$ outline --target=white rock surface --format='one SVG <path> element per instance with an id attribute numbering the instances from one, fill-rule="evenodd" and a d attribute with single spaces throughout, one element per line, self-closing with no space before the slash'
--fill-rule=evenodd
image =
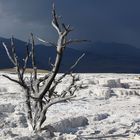
<path id="1" fill-rule="evenodd" d="M 99 98 L 109 99 L 111 96 L 112 91 L 110 87 L 104 87 L 98 86 L 96 87 L 92 90 L 94 95 L 95 95 Z"/>
<path id="2" fill-rule="evenodd" d="M 140 137 L 140 81 L 139 79 L 140 75 L 136 74 L 79 74 L 79 81 L 77 81 L 77 84 L 81 85 L 81 89 L 76 92 L 77 97 L 71 101 L 67 103 L 62 103 L 54 105 L 50 107 L 47 113 L 47 119 L 44 125 L 51 125 L 55 127 L 55 137 L 51 138 L 51 134 L 43 133 L 39 136 L 40 135 L 35 135 L 29 131 L 27 123 L 25 116 L 24 104 L 25 102 L 23 90 L 16 84 L 12 82 L 1 76 L 2 72 L 0 75 L 0 140 L 15 140 L 30 139 L 34 139 L 41 138 L 39 139 L 70 140 L 75 140 L 94 139 L 98 138 L 106 140 L 124 140 L 139 139 Z M 68 85 L 70 81 L 69 77 L 66 77 L 63 81 L 61 85 L 57 89 L 59 93 Z M 16 75 L 10 75 L 14 78 L 16 78 Z"/>
<path id="3" fill-rule="evenodd" d="M 56 123 L 51 125 L 55 130 L 56 132 L 67 133 L 75 133 L 73 132 L 78 130 L 76 129 L 79 127 L 86 127 L 84 126 L 88 125 L 88 119 L 87 118 L 83 116 L 78 116 L 80 117 L 71 117 L 60 121 Z"/>
<path id="4" fill-rule="evenodd" d="M 103 86 L 104 88 L 104 86 L 107 87 L 114 88 L 118 88 L 122 87 L 121 82 L 120 84 L 120 79 L 112 78 L 111 79 L 107 78 L 101 78 L 99 81 L 99 85 Z"/>

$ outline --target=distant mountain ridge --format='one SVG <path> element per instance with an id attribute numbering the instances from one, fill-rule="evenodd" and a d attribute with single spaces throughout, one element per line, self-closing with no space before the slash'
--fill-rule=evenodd
<path id="1" fill-rule="evenodd" d="M 80 45 L 82 46 L 80 47 L 71 47 L 73 48 L 68 47 L 65 52 L 61 67 L 60 72 L 63 72 L 69 68 L 82 53 L 86 54 L 84 58 L 81 61 L 76 68 L 75 72 L 81 72 L 90 73 L 94 72 L 111 73 L 140 73 L 140 49 L 127 44 L 123 44 L 114 42 L 109 43 L 101 42 L 94 42 L 96 43 Z M 36 54 L 37 67 L 40 69 L 45 69 L 49 70 L 51 68 L 48 61 L 50 57 L 53 63 L 55 58 L 56 52 L 55 48 L 48 46 L 38 44 L 35 48 Z M 2 46 L 2 42 L 4 42 L 7 44 L 11 43 L 9 39 L 1 38 L 0 39 L 0 68 L 2 69 L 9 68 L 13 67 L 13 66 L 7 57 L 6 53 L 3 47 Z M 22 64 L 23 62 L 21 58 L 24 58 L 25 54 L 25 48 L 26 42 L 16 39 L 15 40 L 16 50 L 19 56 L 20 56 L 20 60 Z M 28 67 L 32 66 L 29 62 Z"/>
<path id="2" fill-rule="evenodd" d="M 126 55 L 130 55 L 134 54 L 136 55 L 140 55 L 139 53 L 140 49 L 133 46 L 127 44 L 117 43 L 115 42 L 107 43 L 99 41 L 88 45 L 89 46 L 78 48 L 81 50 L 89 52 L 94 53 L 101 55 L 124 55 L 122 56 Z"/>
<path id="3" fill-rule="evenodd" d="M 35 54 L 37 66 L 40 69 L 45 69 L 50 70 L 51 67 L 49 63 L 49 62 L 50 57 L 53 64 L 54 60 L 54 59 L 56 55 L 56 51 L 54 47 L 42 45 L 43 44 L 37 44 L 35 47 Z M 68 47 L 65 51 L 64 56 L 60 70 L 61 72 L 67 70 L 69 70 L 68 69 L 81 54 L 82 56 L 82 52 L 80 51 L 69 48 Z M 9 49 L 10 51 L 10 39 L 0 38 L 0 69 L 3 69 L 15 67 L 13 65 L 8 58 L 5 50 L 3 46 L 2 47 L 2 42 L 6 42 L 5 43 Z M 17 55 L 19 56 L 19 61 L 20 59 L 21 64 L 23 64 L 23 60 L 21 59 L 25 58 L 26 52 L 26 47 L 25 47 L 27 43 L 23 41 L 16 39 L 14 41 L 15 43 Z M 28 67 L 31 67 L 31 62 L 29 62 Z"/>

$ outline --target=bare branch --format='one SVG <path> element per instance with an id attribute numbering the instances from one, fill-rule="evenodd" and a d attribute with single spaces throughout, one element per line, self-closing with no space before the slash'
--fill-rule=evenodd
<path id="1" fill-rule="evenodd" d="M 33 80 L 34 80 L 32 76 L 32 73 L 30 73 L 30 80 L 29 81 L 31 90 L 32 90 L 34 94 L 35 92 L 34 86 L 33 83 L 34 85 Z"/>
<path id="2" fill-rule="evenodd" d="M 70 32 L 68 31 L 72 31 L 72 29 L 70 29 L 70 25 L 66 26 L 63 22 L 62 24 L 62 28 L 63 27 L 65 31 Z"/>
<path id="3" fill-rule="evenodd" d="M 69 32 L 73 31 L 73 30 L 70 25 L 67 25 L 67 26 L 63 23 L 62 22 L 62 26 L 64 29 L 64 34 L 63 32 L 64 35 L 69 33 Z"/>
<path id="4" fill-rule="evenodd" d="M 41 39 L 41 38 L 36 36 L 36 37 L 39 41 L 44 43 L 49 44 L 54 47 L 56 47 L 56 44 L 52 42 L 48 41 L 43 40 L 45 39 Z"/>
<path id="5" fill-rule="evenodd" d="M 52 17 L 53 15 L 52 25 L 57 31 L 59 35 L 61 34 L 61 30 L 58 19 L 60 17 L 57 16 L 54 3 L 53 4 Z"/>
<path id="6" fill-rule="evenodd" d="M 25 85 L 19 81 L 12 78 L 6 75 L 1 75 L 4 77 L 16 83 L 25 88 Z"/>
<path id="7" fill-rule="evenodd" d="M 72 70 L 76 67 L 79 62 L 85 55 L 85 53 L 83 53 L 77 60 L 70 68 L 70 70 Z"/>
<path id="8" fill-rule="evenodd" d="M 23 75 L 27 67 L 27 65 L 30 55 L 31 57 L 31 52 L 28 57 L 27 55 L 26 58 L 24 60 L 23 72 L 22 76 Z"/>
<path id="9" fill-rule="evenodd" d="M 15 64 L 16 70 L 18 77 L 19 81 L 22 83 L 24 83 L 23 76 L 21 71 L 20 66 L 18 59 L 18 57 L 16 53 L 16 50 L 14 42 L 14 37 L 12 36 L 11 40 L 11 44 L 13 57 Z"/>
<path id="10" fill-rule="evenodd" d="M 51 58 L 49 56 L 49 65 L 53 67 L 54 67 L 54 65 L 51 61 Z"/>
<path id="11" fill-rule="evenodd" d="M 66 30 L 74 30 L 72 28 L 70 29 L 71 26 L 69 25 L 68 24 L 66 28 L 68 29 Z"/>
<path id="12" fill-rule="evenodd" d="M 8 57 L 11 62 L 15 65 L 16 65 L 15 62 L 10 54 L 8 49 L 5 43 L 4 42 L 2 43 L 6 51 Z"/>
<path id="13" fill-rule="evenodd" d="M 74 43 L 75 43 L 88 42 L 90 41 L 88 40 L 73 40 L 69 39 L 71 40 L 67 41 L 65 45 L 68 45 Z"/>
<path id="14" fill-rule="evenodd" d="M 12 35 L 11 41 L 11 45 L 12 49 L 13 59 L 9 52 L 7 47 L 4 42 L 3 45 L 9 58 L 16 68 L 16 70 L 18 77 L 19 81 L 16 80 L 9 77 L 5 75 L 5 77 L 12 81 L 17 83 L 20 84 L 20 85 L 25 87 L 26 86 L 24 82 L 22 73 L 21 73 L 19 64 L 17 55 L 16 54 L 15 46 L 14 43 L 14 39 Z"/>
<path id="15" fill-rule="evenodd" d="M 15 64 L 17 61 L 16 48 L 15 49 L 14 41 L 14 37 L 12 35 L 11 39 L 11 43 L 12 53 L 14 58 Z"/>
<path id="16" fill-rule="evenodd" d="M 27 44 L 26 45 L 26 56 L 30 57 L 30 53 L 31 53 L 29 50 L 30 43 L 30 39 L 29 39 Z"/>
<path id="17" fill-rule="evenodd" d="M 34 73 L 34 78 L 36 81 L 37 77 L 37 70 L 35 58 L 35 46 L 34 37 L 32 33 L 31 32 L 31 37 L 32 49 L 31 48 L 32 56 L 32 66 Z"/>
<path id="18" fill-rule="evenodd" d="M 73 69 L 76 67 L 79 62 L 85 55 L 86 54 L 82 54 L 77 60 L 70 68 L 70 69 L 56 80 L 53 84 L 53 85 L 50 90 L 52 92 L 48 93 L 52 95 L 56 87 L 66 75 L 71 74 Z M 66 96 L 66 92 L 72 92 L 70 91 L 75 82 L 75 77 L 71 75 L 73 78 L 73 82 L 72 83 L 67 90 L 68 91 L 63 91 L 62 95 L 63 93 L 63 98 L 65 94 Z M 79 87 L 75 86 L 75 89 L 72 94 L 74 94 L 74 93 L 77 89 Z"/>
<path id="19" fill-rule="evenodd" d="M 70 69 L 57 79 L 53 84 L 53 85 L 50 90 L 53 89 L 57 88 L 56 87 L 61 81 L 65 76 L 73 72 L 71 71 L 76 67 L 79 62 L 85 55 L 86 54 L 82 54 L 77 60 L 70 68 Z"/>
<path id="20" fill-rule="evenodd" d="M 38 79 L 39 83 L 40 83 L 46 80 L 46 78 L 47 80 L 50 75 L 50 73 L 49 73 L 47 74 L 43 77 L 41 77 Z"/>
<path id="21" fill-rule="evenodd" d="M 59 78 L 56 83 L 58 82 L 59 84 L 59 80 L 60 81 L 67 75 L 71 73 L 72 73 L 72 71 L 77 65 L 80 61 L 85 55 L 85 53 L 83 53 L 76 61 L 70 68 L 70 69 L 61 76 Z"/>
<path id="22" fill-rule="evenodd" d="M 40 99 L 31 95 L 28 96 L 37 101 Z"/>
<path id="23" fill-rule="evenodd" d="M 62 97 L 57 98 L 54 100 L 53 100 L 47 104 L 46 103 L 46 107 L 45 105 L 43 111 L 44 111 L 50 107 L 50 106 L 64 101 L 77 97 L 75 96 L 67 96 L 69 97 L 61 98 Z"/>
<path id="24" fill-rule="evenodd" d="M 27 67 L 27 64 L 29 59 L 32 54 L 33 53 L 29 52 L 29 47 L 30 41 L 29 41 L 26 46 L 26 55 L 24 61 L 24 65 L 22 69 L 22 78 L 24 74 Z"/>
<path id="25" fill-rule="evenodd" d="M 74 74 L 73 76 L 72 73 L 70 75 L 72 78 L 71 84 L 64 90 L 62 91 L 61 96 L 62 97 L 64 98 L 68 92 L 69 93 L 70 93 L 71 96 L 74 95 L 75 91 L 79 88 L 76 84 L 77 78 Z"/>

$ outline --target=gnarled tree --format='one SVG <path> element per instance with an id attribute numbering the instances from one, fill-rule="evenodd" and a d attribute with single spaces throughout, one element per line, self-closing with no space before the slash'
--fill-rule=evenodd
<path id="1" fill-rule="evenodd" d="M 58 74 L 62 59 L 64 51 L 67 45 L 68 45 L 75 42 L 87 41 L 85 40 L 75 40 L 67 39 L 68 34 L 72 31 L 70 25 L 66 26 L 65 24 L 60 21 L 60 18 L 56 13 L 54 3 L 52 13 L 53 16 L 52 25 L 56 30 L 58 34 L 58 40 L 56 44 L 51 42 L 45 41 L 40 38 L 37 37 L 37 39 L 48 44 L 48 43 L 55 47 L 57 52 L 54 64 L 50 64 L 52 65 L 52 70 L 44 75 L 43 77 L 39 77 L 38 75 L 38 71 L 36 66 L 35 51 L 35 47 L 34 36 L 31 32 L 31 43 L 29 42 L 26 47 L 27 52 L 24 60 L 24 64 L 22 67 L 19 61 L 18 57 L 16 53 L 16 49 L 13 36 L 11 39 L 11 46 L 12 53 L 9 51 L 7 46 L 3 41 L 3 45 L 10 60 L 13 64 L 15 66 L 17 75 L 18 75 L 18 79 L 14 79 L 7 75 L 2 75 L 5 77 L 14 82 L 18 84 L 23 88 L 25 92 L 27 115 L 27 119 L 29 123 L 28 123 L 32 128 L 35 132 L 41 131 L 42 127 L 42 125 L 46 119 L 46 113 L 49 107 L 57 103 L 68 100 L 69 99 L 74 97 L 74 93 L 77 89 L 79 87 L 75 85 L 76 78 L 72 73 L 75 67 L 82 58 L 84 54 L 79 57 L 75 62 L 69 69 L 67 72 L 57 77 L 55 76 Z M 55 90 L 57 86 L 68 73 L 72 76 L 72 82 L 69 87 L 65 90 L 58 94 Z M 33 72 L 32 72 L 28 78 L 26 77 L 25 72 L 27 68 L 27 64 L 30 59 L 31 59 Z"/>

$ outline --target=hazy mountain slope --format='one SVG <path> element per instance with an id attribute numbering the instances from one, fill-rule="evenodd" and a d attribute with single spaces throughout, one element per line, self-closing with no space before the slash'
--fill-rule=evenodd
<path id="1" fill-rule="evenodd" d="M 86 73 L 93 72 L 115 72 L 136 73 L 140 73 L 140 49 L 126 44 L 114 43 L 110 43 L 96 42 L 92 44 L 85 44 L 80 47 L 67 48 L 64 54 L 64 58 L 62 62 L 61 68 L 61 72 L 62 72 L 68 69 L 83 52 L 85 52 L 85 56 L 82 60 L 77 67 L 75 72 L 88 72 Z M 40 69 L 45 69 L 49 70 L 50 68 L 49 62 L 48 61 L 50 57 L 53 63 L 56 53 L 55 48 L 49 46 L 41 45 L 36 45 L 35 52 L 36 50 L 36 55 L 37 67 Z M 7 57 L 7 56 L 3 47 L 2 46 L 2 42 L 4 42 L 9 45 L 10 41 L 10 40 L 4 38 L 0 38 L 0 64 L 0 68 L 8 68 L 13 67 L 13 66 Z M 22 59 L 20 59 L 25 57 L 25 53 L 26 47 L 25 49 L 26 42 L 16 39 L 15 42 L 16 46 L 16 50 L 19 56 L 21 63 L 23 63 Z M 29 62 L 28 67 L 32 66 Z"/>
<path id="2" fill-rule="evenodd" d="M 94 43 L 79 47 L 74 47 L 78 50 L 81 50 L 87 53 L 87 56 L 85 62 L 89 62 L 87 63 L 87 67 L 89 67 L 89 71 L 92 72 L 125 72 L 130 73 L 128 72 L 135 73 L 135 72 L 138 73 L 140 72 L 140 49 L 127 44 L 122 44 L 113 42 L 113 43 L 96 42 Z M 92 64 L 92 68 L 91 66 Z"/>
<path id="3" fill-rule="evenodd" d="M 56 55 L 56 51 L 54 47 L 42 45 L 36 45 L 35 48 L 36 55 L 36 59 L 37 67 L 40 69 L 48 69 L 50 68 L 49 59 L 50 57 L 53 64 L 54 60 L 54 59 Z M 65 70 L 69 68 L 80 55 L 82 55 L 82 52 L 80 51 L 69 48 L 67 48 L 65 52 L 63 61 L 62 62 L 62 66 L 61 70 L 64 69 L 62 70 L 66 69 Z M 5 43 L 8 47 L 10 43 L 10 40 L 8 39 L 0 38 L 0 68 L 8 68 L 13 67 L 13 66 L 7 57 L 6 53 L 3 46 L 2 47 L 2 42 L 6 42 Z M 26 42 L 21 41 L 17 39 L 15 39 L 16 51 L 19 57 L 19 59 L 21 62 L 21 64 L 23 64 L 23 60 L 21 60 L 25 57 L 26 53 Z M 28 67 L 32 66 L 31 65 L 31 63 L 29 61 Z M 11 50 L 10 46 L 9 49 L 10 50 Z"/>

